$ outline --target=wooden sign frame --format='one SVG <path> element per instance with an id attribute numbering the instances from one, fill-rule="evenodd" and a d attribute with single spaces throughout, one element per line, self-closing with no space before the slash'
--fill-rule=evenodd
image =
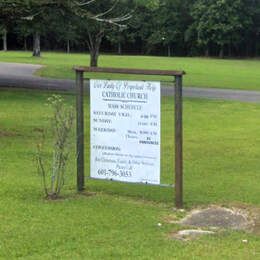
<path id="1" fill-rule="evenodd" d="M 175 187 L 175 204 L 176 208 L 183 208 L 183 123 L 182 119 L 183 115 L 183 77 L 186 73 L 184 71 L 164 70 L 145 70 L 133 69 L 111 68 L 82 67 L 75 67 L 74 69 L 76 73 L 76 102 L 77 124 L 77 190 L 80 192 L 84 190 L 85 186 L 84 163 L 84 101 L 83 103 L 84 95 L 84 73 L 103 73 L 124 74 L 147 75 L 151 75 L 170 76 L 174 77 L 175 83 Z"/>

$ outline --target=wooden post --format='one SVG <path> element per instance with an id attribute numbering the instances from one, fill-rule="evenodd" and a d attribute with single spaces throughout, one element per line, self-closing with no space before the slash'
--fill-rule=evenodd
<path id="1" fill-rule="evenodd" d="M 84 85 L 83 72 L 81 71 L 76 71 L 76 98 L 77 128 L 77 190 L 80 192 L 84 190 Z"/>
<path id="2" fill-rule="evenodd" d="M 182 208 L 183 206 L 183 136 L 182 115 L 182 109 L 183 111 L 182 102 L 182 76 L 175 76 L 175 204 L 176 208 Z"/>

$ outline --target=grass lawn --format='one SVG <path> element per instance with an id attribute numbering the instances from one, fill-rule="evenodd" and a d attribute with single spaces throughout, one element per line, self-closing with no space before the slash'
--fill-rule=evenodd
<path id="1" fill-rule="evenodd" d="M 140 56 L 125 56 L 101 55 L 99 65 L 106 67 L 138 68 L 149 69 L 162 69 L 185 70 L 187 73 L 184 82 L 186 86 L 207 87 L 240 89 L 253 90 L 260 90 L 260 59 L 227 59 L 223 60 L 219 59 L 197 58 L 174 58 L 162 57 Z M 40 64 L 47 65 L 37 74 L 44 77 L 73 79 L 75 77 L 71 67 L 77 65 L 89 66 L 89 56 L 85 54 L 69 54 L 47 52 L 49 53 L 43 53 L 42 58 L 33 58 L 31 52 L 0 52 L 0 61 Z M 100 75 L 99 73 L 98 77 L 113 78 L 121 78 L 124 76 L 106 75 Z M 153 78 L 151 79 L 170 80 L 169 78 Z M 135 76 L 128 76 L 129 79 L 138 78 Z M 92 77 L 97 77 L 97 75 L 88 75 Z"/>
<path id="2" fill-rule="evenodd" d="M 0 258 L 7 259 L 17 258 L 26 259 L 51 259 L 55 258 L 68 259 L 259 259 L 260 237 L 255 234 L 231 231 L 189 242 L 183 242 L 170 239 L 170 234 L 181 228 L 177 225 L 170 223 L 169 219 L 179 218 L 183 213 L 173 211 L 173 191 L 169 188 L 165 188 L 92 181 L 87 181 L 87 189 L 96 193 L 92 196 L 76 195 L 75 190 L 75 163 L 72 151 L 68 174 L 63 192 L 63 199 L 56 201 L 46 201 L 41 191 L 40 179 L 36 172 L 33 158 L 38 137 L 37 129 L 48 126 L 47 118 L 50 113 L 49 108 L 44 105 L 50 93 L 22 91 L 12 92 L 1 90 L 0 97 Z M 187 209 L 201 205 L 215 204 L 228 205 L 245 205 L 249 207 L 260 207 L 260 191 L 259 187 L 260 177 L 259 166 L 260 144 L 260 105 L 243 103 L 192 99 L 185 99 L 184 109 L 185 157 L 185 205 Z M 169 141 L 173 136 L 173 99 L 163 97 L 162 114 L 162 183 L 172 183 L 173 167 L 173 141 Z M 64 95 L 68 103 L 73 103 L 73 95 Z M 86 110 L 87 123 L 89 125 L 89 115 Z M 47 136 L 48 144 L 51 140 L 51 136 Z M 249 243 L 243 243 L 242 239 L 247 239 Z M 163 226 L 158 226 L 159 221 Z"/>

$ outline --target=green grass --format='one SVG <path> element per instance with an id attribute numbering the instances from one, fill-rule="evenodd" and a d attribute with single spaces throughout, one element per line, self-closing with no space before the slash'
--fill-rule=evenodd
<path id="1" fill-rule="evenodd" d="M 226 232 L 186 243 L 169 239 L 169 235 L 181 227 L 166 220 L 181 215 L 172 211 L 173 203 L 173 189 L 95 181 L 87 181 L 87 189 L 97 194 L 93 196 L 76 195 L 75 190 L 75 159 L 72 152 L 66 184 L 62 194 L 64 199 L 52 202 L 44 200 L 41 190 L 40 179 L 36 173 L 33 158 L 38 137 L 37 129 L 48 126 L 47 118 L 51 111 L 44 105 L 50 93 L 44 93 L 24 91 L 11 92 L 1 90 L 0 95 L 0 253 L 0 258 L 5 259 L 19 258 L 24 259 L 190 259 L 259 259 L 260 236 L 240 232 Z M 260 123 L 260 105 L 232 102 L 186 99 L 184 106 L 184 138 L 185 208 L 211 204 L 259 206 L 260 191 L 259 187 Z M 163 98 L 162 113 L 162 183 L 173 183 L 173 98 Z M 64 95 L 68 103 L 74 104 L 73 95 Z M 86 108 L 86 124 L 89 125 L 89 115 Z M 242 243 L 242 239 L 248 239 L 248 244 Z M 51 136 L 47 136 L 48 144 L 51 140 Z M 162 223 L 162 227 L 158 227 L 158 222 Z M 86 160 L 89 154 L 86 150 Z M 86 105 L 90 104 L 86 98 Z"/>
<path id="2" fill-rule="evenodd" d="M 152 69 L 161 69 L 184 70 L 187 72 L 184 81 L 186 86 L 225 88 L 253 90 L 260 90 L 260 60 L 256 59 L 227 59 L 223 60 L 219 59 L 199 58 L 174 58 L 162 57 L 140 56 L 124 56 L 100 55 L 100 66 L 109 67 L 131 68 Z M 33 58 L 30 52 L 0 52 L 0 61 L 13 62 L 40 64 L 47 65 L 37 74 L 44 77 L 74 79 L 74 73 L 71 68 L 76 65 L 83 65 L 88 66 L 89 62 L 89 55 L 85 54 L 76 54 L 50 53 L 43 53 L 42 58 Z M 93 77 L 118 78 L 122 78 L 122 75 L 93 75 L 87 75 Z M 152 79 L 167 80 L 172 80 L 168 78 L 152 77 Z M 129 79 L 136 79 L 136 76 L 128 76 Z"/>

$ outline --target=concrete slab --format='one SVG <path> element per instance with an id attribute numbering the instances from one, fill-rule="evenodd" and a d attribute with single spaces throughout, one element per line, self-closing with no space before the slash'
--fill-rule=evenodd
<path id="1" fill-rule="evenodd" d="M 183 240 L 186 241 L 196 239 L 203 236 L 210 235 L 214 235 L 215 233 L 216 232 L 206 230 L 196 229 L 188 229 L 186 230 L 181 230 L 171 236 L 171 238 L 179 240 Z"/>
<path id="2" fill-rule="evenodd" d="M 215 207 L 210 207 L 205 209 L 197 210 L 192 211 L 192 212 L 178 223 L 185 226 L 200 227 L 205 227 L 213 229 L 223 229 L 242 230 L 246 230 L 250 229 L 254 226 L 254 222 L 250 218 L 246 211 L 238 210 L 240 209 L 230 209 L 221 207 L 217 207 L 213 206 Z"/>

